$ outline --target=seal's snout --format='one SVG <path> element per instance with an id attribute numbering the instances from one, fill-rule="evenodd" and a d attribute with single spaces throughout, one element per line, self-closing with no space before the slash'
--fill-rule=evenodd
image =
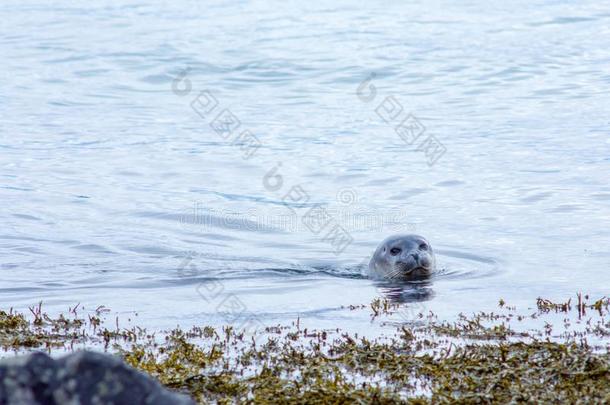
<path id="1" fill-rule="evenodd" d="M 402 264 L 406 266 L 416 266 L 421 264 L 421 262 L 425 255 L 421 255 L 417 252 L 406 252 L 397 260 L 396 264 Z"/>
<path id="2" fill-rule="evenodd" d="M 401 272 L 408 273 L 417 268 L 421 266 L 419 261 L 418 258 L 413 255 L 408 255 L 396 261 L 395 265 Z"/>
<path id="3" fill-rule="evenodd" d="M 405 249 L 397 259 L 395 263 L 397 270 L 398 268 L 402 274 L 412 274 L 430 271 L 432 266 L 432 260 L 428 251 L 414 251 Z"/>

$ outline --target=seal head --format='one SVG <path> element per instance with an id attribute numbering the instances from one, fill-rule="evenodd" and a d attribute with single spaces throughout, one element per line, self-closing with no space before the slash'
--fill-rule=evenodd
<path id="1" fill-rule="evenodd" d="M 401 235 L 393 235 L 384 240 L 377 248 L 369 263 L 368 272 L 370 277 L 377 279 L 406 280 L 410 280 L 429 276 L 435 269 L 435 257 L 431 246 L 426 239 L 418 235 L 403 234 Z"/>

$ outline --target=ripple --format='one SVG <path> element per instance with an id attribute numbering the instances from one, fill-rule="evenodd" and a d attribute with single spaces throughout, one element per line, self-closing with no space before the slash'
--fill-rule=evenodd
<path id="1" fill-rule="evenodd" d="M 437 249 L 437 266 L 441 267 L 434 275 L 433 280 L 463 280 L 487 278 L 496 276 L 502 273 L 500 263 L 496 258 L 487 257 L 464 251 L 442 250 Z"/>
<path id="2" fill-rule="evenodd" d="M 598 19 L 594 17 L 577 17 L 574 16 L 570 17 L 558 17 L 548 21 L 530 23 L 527 25 L 534 26 L 556 25 L 577 24 L 575 23 L 590 22 Z"/>
<path id="3" fill-rule="evenodd" d="M 42 299 L 56 303 L 86 300 L 123 310 L 143 309 L 165 319 L 207 321 L 200 313 L 213 314 L 219 303 L 200 302 L 194 287 L 207 280 L 223 280 L 226 291 L 248 301 L 248 308 L 273 322 L 285 314 L 303 313 L 313 318 L 340 305 L 367 304 L 382 295 L 399 302 L 429 302 L 436 310 L 480 308 L 496 293 L 515 300 L 532 298 L 533 291 L 601 290 L 608 284 L 607 257 L 601 253 L 582 255 L 581 248 L 606 245 L 610 223 L 608 173 L 608 66 L 610 51 L 603 40 L 610 15 L 597 3 L 570 4 L 564 3 L 479 7 L 457 2 L 449 12 L 420 3 L 323 7 L 291 1 L 289 7 L 231 1 L 184 15 L 193 5 L 180 0 L 170 5 L 76 8 L 59 5 L 3 7 L 3 71 L 11 83 L 1 94 L 3 133 L 0 137 L 0 236 L 3 306 L 29 305 Z M 438 271 L 428 282 L 393 285 L 366 279 L 366 260 L 357 261 L 394 229 L 414 229 L 450 249 L 437 251 Z M 335 212 L 339 190 L 352 189 L 358 197 L 348 212 L 351 223 L 374 218 L 357 213 L 397 213 L 395 222 L 376 221 L 362 230 L 338 215 L 333 224 L 347 229 L 355 241 L 338 255 L 325 237 L 328 231 L 286 226 L 282 214 L 302 225 L 301 213 L 318 204 Z M 449 151 L 431 167 L 424 151 L 406 147 L 394 130 L 398 122 L 381 118 L 379 105 L 390 96 L 400 101 L 398 121 L 410 114 Z M 236 112 L 241 123 L 226 140 L 216 135 L 209 124 L 223 108 Z M 205 119 L 191 109 L 194 96 L 209 89 L 219 104 Z M 257 153 L 244 161 L 236 135 L 247 129 L 263 144 Z M 371 331 L 368 316 L 332 310 L 327 316 Z M 504 252 L 526 250 L 529 263 L 554 263 L 529 272 L 524 260 L 514 260 L 507 275 Z M 283 182 L 276 191 L 265 188 L 262 177 L 280 161 Z M 183 97 L 172 92 L 171 82 L 186 69 L 193 91 Z M 362 100 L 355 92 L 372 71 L 371 101 Z M 307 191 L 307 199 L 285 203 L 285 195 L 297 184 Z M 186 252 L 200 255 L 182 267 Z M 458 289 L 473 288 L 466 300 Z M 574 247 L 564 242 L 576 233 Z M 581 265 L 578 275 L 566 269 Z"/>

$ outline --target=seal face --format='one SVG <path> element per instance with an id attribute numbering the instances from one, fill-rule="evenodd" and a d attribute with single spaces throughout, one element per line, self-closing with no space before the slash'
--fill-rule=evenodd
<path id="1" fill-rule="evenodd" d="M 390 236 L 386 239 L 378 246 L 369 263 L 368 272 L 369 277 L 377 279 L 406 280 L 410 280 L 429 276 L 435 269 L 435 257 L 431 246 L 427 240 L 419 235 L 402 234 Z"/>

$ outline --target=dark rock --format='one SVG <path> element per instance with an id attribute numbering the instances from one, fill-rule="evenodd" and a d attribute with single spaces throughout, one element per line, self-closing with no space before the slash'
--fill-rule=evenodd
<path id="1" fill-rule="evenodd" d="M 163 404 L 190 405 L 194 403 L 190 398 L 167 390 L 149 376 L 128 366 L 117 357 L 96 352 L 82 351 L 55 360 L 40 351 L 16 358 L 3 360 L 0 364 L 0 404 L 14 405 L 37 404 L 51 405 L 70 404 L 113 404 L 117 405 L 126 404 L 133 405 L 142 404 L 159 405 Z"/>

